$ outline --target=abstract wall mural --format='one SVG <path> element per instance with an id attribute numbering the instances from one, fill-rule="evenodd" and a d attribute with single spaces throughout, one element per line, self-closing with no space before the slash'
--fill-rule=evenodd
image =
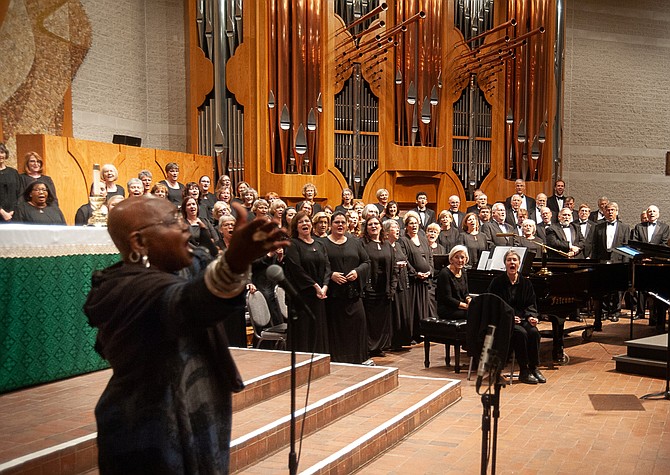
<path id="1" fill-rule="evenodd" d="M 92 37 L 91 25 L 82 5 L 78 0 L 48 0 L 44 1 L 12 0 L 0 20 L 0 49 L 3 53 L 2 76 L 0 83 L 0 119 L 2 123 L 2 141 L 6 142 L 12 153 L 10 161 L 16 165 L 15 135 L 35 133 L 58 135 L 71 135 L 71 106 L 69 102 L 70 86 L 91 45 Z"/>

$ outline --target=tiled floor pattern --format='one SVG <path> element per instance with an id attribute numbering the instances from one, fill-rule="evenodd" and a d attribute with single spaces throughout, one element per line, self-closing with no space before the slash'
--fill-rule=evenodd
<path id="1" fill-rule="evenodd" d="M 615 371 L 612 356 L 626 352 L 622 342 L 628 338 L 628 320 L 604 324 L 604 332 L 595 334 L 592 341 L 585 343 L 577 332 L 565 341 L 572 362 L 567 366 L 544 370 L 548 384 L 534 386 L 515 384 L 502 390 L 498 436 L 496 472 L 500 474 L 572 474 L 581 472 L 609 474 L 670 474 L 670 401 L 640 401 L 644 410 L 631 410 L 630 398 L 661 391 L 666 387 L 663 380 L 619 373 Z M 479 396 L 475 392 L 474 381 L 466 381 L 466 372 L 457 375 L 443 364 L 443 346 L 435 345 L 431 352 L 431 369 L 423 367 L 423 349 L 420 345 L 404 352 L 390 353 L 385 358 L 375 358 L 378 364 L 399 367 L 401 375 L 411 375 L 460 379 L 463 399 L 433 419 L 388 452 L 361 469 L 364 474 L 472 474 L 480 472 L 482 410 Z M 96 431 L 92 411 L 98 396 L 110 375 L 109 370 L 0 396 L 0 464 L 29 451 L 39 450 Z M 607 400 L 605 395 L 618 395 L 617 400 L 628 400 L 628 404 L 594 407 L 593 399 Z M 635 323 L 635 338 L 653 334 L 643 319 Z M 287 472 L 285 458 L 281 452 L 271 458 L 278 472 Z M 550 354 L 550 341 L 542 340 L 543 358 Z M 277 370 L 277 367 L 255 368 L 255 374 Z M 76 464 L 74 455 L 63 463 L 72 465 Z M 310 456 L 304 451 L 303 460 Z"/>

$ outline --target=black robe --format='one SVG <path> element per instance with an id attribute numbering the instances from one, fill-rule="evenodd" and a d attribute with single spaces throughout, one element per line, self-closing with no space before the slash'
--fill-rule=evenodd
<path id="1" fill-rule="evenodd" d="M 290 320 L 289 325 L 295 325 L 293 332 L 289 328 L 289 335 L 295 335 L 295 339 L 290 338 L 290 344 L 294 346 L 297 351 L 324 353 L 330 353 L 325 300 L 318 298 L 314 284 L 321 286 L 331 285 L 330 279 L 331 273 L 329 260 L 323 240 L 315 238 L 313 243 L 309 244 L 298 238 L 291 239 L 292 245 L 287 248 L 284 263 L 287 278 L 292 284 L 316 318 L 312 320 L 298 310 L 294 302 L 288 301 Z"/>
<path id="2" fill-rule="evenodd" d="M 332 272 L 339 272 L 346 274 L 355 269 L 359 277 L 354 281 L 340 285 L 330 279 L 326 307 L 331 358 L 334 362 L 361 363 L 368 359 L 366 319 L 364 307 L 361 298 L 364 285 L 370 265 L 370 260 L 360 241 L 354 238 L 349 238 L 342 244 L 335 244 L 329 239 L 325 240 L 326 250 Z"/>

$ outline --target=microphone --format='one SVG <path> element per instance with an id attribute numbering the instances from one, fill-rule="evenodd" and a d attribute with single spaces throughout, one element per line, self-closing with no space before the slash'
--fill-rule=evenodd
<path id="1" fill-rule="evenodd" d="M 273 264 L 268 267 L 266 271 L 266 277 L 271 281 L 284 289 L 294 304 L 301 309 L 303 314 L 310 317 L 314 320 L 316 319 L 311 310 L 306 304 L 294 287 L 286 278 L 283 269 L 279 265 Z"/>
<path id="2" fill-rule="evenodd" d="M 479 363 L 477 374 L 476 389 L 478 393 L 481 386 L 482 380 L 486 372 L 489 367 L 489 363 L 490 355 L 493 345 L 496 326 L 492 325 L 488 325 L 487 333 L 485 337 L 480 358 Z"/>

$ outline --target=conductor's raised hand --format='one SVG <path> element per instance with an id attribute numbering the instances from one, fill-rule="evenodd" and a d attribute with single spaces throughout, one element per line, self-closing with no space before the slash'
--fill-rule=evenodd
<path id="1" fill-rule="evenodd" d="M 239 273 L 245 272 L 251 262 L 263 256 L 267 253 L 290 244 L 286 237 L 286 231 L 280 228 L 277 222 L 260 217 L 248 223 L 246 221 L 247 210 L 239 203 L 232 204 L 238 217 L 226 254 L 226 260 L 232 272 Z"/>

